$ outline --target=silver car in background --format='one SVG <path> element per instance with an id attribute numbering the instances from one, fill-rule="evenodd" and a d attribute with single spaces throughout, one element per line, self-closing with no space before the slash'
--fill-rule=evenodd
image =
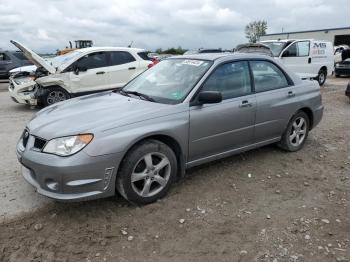
<path id="1" fill-rule="evenodd" d="M 41 194 L 59 200 L 85 200 L 113 196 L 117 191 L 129 201 L 138 204 L 150 203 L 164 196 L 176 179 L 182 176 L 187 168 L 276 142 L 282 148 L 288 151 L 296 151 L 302 148 L 310 130 L 320 122 L 323 112 L 319 83 L 312 81 L 303 81 L 273 58 L 252 54 L 228 54 L 220 53 L 172 57 L 159 63 L 130 82 L 122 89 L 76 98 L 50 106 L 38 112 L 27 125 L 17 145 L 17 154 L 22 167 L 22 175 Z"/>

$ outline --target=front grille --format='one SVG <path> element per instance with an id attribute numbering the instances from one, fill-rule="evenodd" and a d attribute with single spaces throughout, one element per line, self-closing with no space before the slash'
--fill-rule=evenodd
<path id="1" fill-rule="evenodd" d="M 22 142 L 24 147 L 26 147 L 27 143 L 28 143 L 29 135 L 29 131 L 26 129 L 25 129 L 22 135 Z"/>
<path id="2" fill-rule="evenodd" d="M 44 147 L 47 141 L 41 138 L 35 137 L 34 144 L 34 148 L 37 149 L 42 150 Z"/>

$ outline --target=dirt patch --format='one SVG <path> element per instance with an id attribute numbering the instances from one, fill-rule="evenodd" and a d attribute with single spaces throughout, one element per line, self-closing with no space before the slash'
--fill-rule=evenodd
<path id="1" fill-rule="evenodd" d="M 119 197 L 96 201 L 72 204 L 53 203 L 48 210 L 35 213 L 16 221 L 0 226 L 0 261 L 272 261 L 350 261 L 350 145 L 349 141 L 350 129 L 350 102 L 344 95 L 346 79 L 333 79 L 323 90 L 323 100 L 326 107 L 324 118 L 320 125 L 311 132 L 304 149 L 296 153 L 286 153 L 273 146 L 265 147 L 189 170 L 187 177 L 175 185 L 165 199 L 156 203 L 142 207 L 132 207 Z"/>

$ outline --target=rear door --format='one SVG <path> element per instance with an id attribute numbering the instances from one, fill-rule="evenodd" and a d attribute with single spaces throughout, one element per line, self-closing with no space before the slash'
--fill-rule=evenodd
<path id="1" fill-rule="evenodd" d="M 303 40 L 301 41 L 296 41 L 289 45 L 285 50 L 281 52 L 281 54 L 280 58 L 283 63 L 294 72 L 299 73 L 315 73 L 312 71 L 314 71 L 312 67 L 312 59 L 310 50 L 310 46 L 311 44 L 309 40 Z M 317 71 L 316 74 L 318 73 Z"/>
<path id="2" fill-rule="evenodd" d="M 106 52 L 96 52 L 85 55 L 74 63 L 71 67 L 72 68 L 69 73 L 70 87 L 73 93 L 80 93 L 98 91 L 108 89 L 110 88 L 108 72 L 108 63 L 107 56 Z"/>
<path id="3" fill-rule="evenodd" d="M 220 91 L 223 97 L 223 101 L 216 104 L 195 105 L 190 108 L 190 121 L 189 154 L 190 161 L 194 161 L 229 151 L 252 143 L 254 134 L 254 129 L 256 106 L 256 100 L 252 90 L 248 61 L 237 61 L 223 64 L 218 66 L 208 78 L 201 88 L 201 91 Z"/>
<path id="4" fill-rule="evenodd" d="M 249 61 L 253 76 L 257 102 L 256 120 L 255 129 L 255 142 L 261 142 L 280 137 L 284 131 L 289 120 L 296 111 L 297 107 L 297 95 L 293 84 L 284 71 L 274 63 L 264 60 L 258 60 L 254 61 Z"/>
<path id="5" fill-rule="evenodd" d="M 111 51 L 113 52 L 108 52 L 110 60 L 110 66 L 107 71 L 109 78 L 111 88 L 118 88 L 122 87 L 130 80 L 139 74 L 140 74 L 139 69 L 139 63 L 134 56 L 130 53 L 126 51 Z"/>

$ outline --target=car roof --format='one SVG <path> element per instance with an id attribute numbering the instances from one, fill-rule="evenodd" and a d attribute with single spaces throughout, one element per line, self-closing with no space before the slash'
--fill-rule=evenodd
<path id="1" fill-rule="evenodd" d="M 174 59 L 179 58 L 184 59 L 205 60 L 214 61 L 218 60 L 222 61 L 227 60 L 233 59 L 231 60 L 240 59 L 267 59 L 271 60 L 270 56 L 265 55 L 261 55 L 253 53 L 205 53 L 203 54 L 197 54 L 187 55 L 175 56 L 168 58 L 170 59 Z"/>
<path id="2" fill-rule="evenodd" d="M 76 50 L 83 53 L 87 52 L 85 53 L 100 51 L 124 51 L 139 52 L 143 52 L 146 50 L 138 48 L 120 47 L 89 47 L 87 48 L 78 49 Z"/>

